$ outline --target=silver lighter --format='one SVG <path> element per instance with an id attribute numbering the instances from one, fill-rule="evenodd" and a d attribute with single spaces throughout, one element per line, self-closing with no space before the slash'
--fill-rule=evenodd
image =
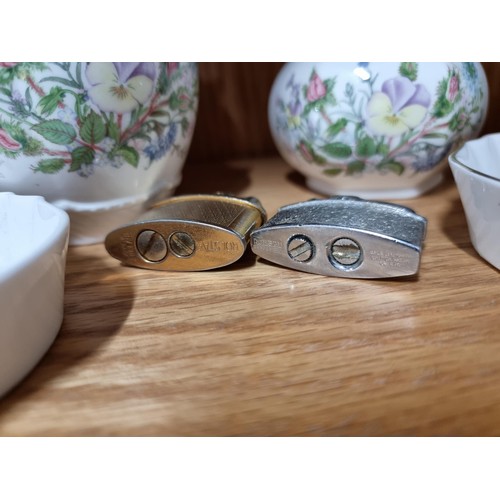
<path id="1" fill-rule="evenodd" d="M 410 209 L 396 204 L 368 201 L 349 196 L 340 196 L 327 199 L 318 199 L 297 203 L 280 208 L 278 213 L 251 235 L 251 246 L 254 253 L 267 260 L 297 270 L 330 276 L 364 278 L 384 278 L 413 275 L 418 272 L 423 241 L 425 237 L 427 221 Z"/>
<path id="2" fill-rule="evenodd" d="M 173 197 L 157 204 L 140 218 L 111 232 L 105 239 L 105 246 L 110 255 L 127 265 L 149 269 L 173 271 L 199 271 L 226 266 L 238 260 L 244 253 L 252 230 L 259 227 L 266 219 L 266 213 L 257 198 L 242 198 L 221 194 L 193 194 Z"/>

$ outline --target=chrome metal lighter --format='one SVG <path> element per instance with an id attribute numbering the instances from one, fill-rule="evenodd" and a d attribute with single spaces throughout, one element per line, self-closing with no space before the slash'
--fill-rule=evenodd
<path id="1" fill-rule="evenodd" d="M 327 199 L 312 200 L 282 207 L 274 217 L 251 234 L 251 246 L 254 253 L 265 259 L 297 270 L 330 276 L 364 278 L 383 278 L 412 275 L 418 272 L 423 241 L 425 237 L 427 220 L 408 208 L 394 204 L 362 200 L 356 197 L 340 196 Z"/>
<path id="2" fill-rule="evenodd" d="M 208 195 L 196 194 L 174 197 L 157 204 L 139 219 L 113 231 L 106 237 L 105 246 L 110 255 L 128 265 L 149 269 L 180 271 L 201 271 L 226 266 L 238 260 L 244 253 L 252 230 L 261 226 L 266 221 L 266 213 L 257 198 L 239 198 L 228 195 Z"/>

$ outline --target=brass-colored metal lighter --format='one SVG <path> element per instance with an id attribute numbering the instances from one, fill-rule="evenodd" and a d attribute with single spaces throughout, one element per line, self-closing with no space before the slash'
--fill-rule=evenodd
<path id="1" fill-rule="evenodd" d="M 229 195 L 215 194 L 196 194 L 172 197 L 155 205 L 139 219 L 108 234 L 105 241 L 105 246 L 110 255 L 127 265 L 156 270 L 179 271 L 199 271 L 223 267 L 235 262 L 242 256 L 247 246 L 251 231 L 261 226 L 266 220 L 266 213 L 259 201 L 255 198 L 240 198 Z"/>

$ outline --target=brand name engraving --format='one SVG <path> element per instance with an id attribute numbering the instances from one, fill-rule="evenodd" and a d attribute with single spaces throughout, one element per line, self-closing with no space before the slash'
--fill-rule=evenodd
<path id="1" fill-rule="evenodd" d="M 202 242 L 200 245 L 203 250 L 207 252 L 235 252 L 239 250 L 239 246 L 236 242 L 232 242 L 222 241 L 210 240 L 212 241 Z"/>
<path id="2" fill-rule="evenodd" d="M 276 254 L 282 253 L 284 247 L 282 242 L 280 241 L 256 238 L 252 240 L 252 245 L 256 248 L 262 248 L 269 252 L 274 253 L 278 253 Z"/>
<path id="3" fill-rule="evenodd" d="M 408 257 L 387 252 L 374 250 L 369 250 L 369 256 L 372 261 L 375 262 L 382 267 L 388 267 L 397 268 L 406 267 L 410 263 L 410 259 Z"/>

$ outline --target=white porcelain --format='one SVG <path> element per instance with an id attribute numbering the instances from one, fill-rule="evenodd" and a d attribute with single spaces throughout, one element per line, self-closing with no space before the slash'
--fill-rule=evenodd
<path id="1" fill-rule="evenodd" d="M 466 143 L 456 152 L 450 156 L 449 160 L 453 175 L 459 191 L 466 217 L 470 236 L 473 246 L 480 255 L 494 266 L 500 270 L 500 133 L 488 135 Z"/>
<path id="2" fill-rule="evenodd" d="M 53 342 L 60 328 L 63 316 L 64 278 L 69 229 L 69 217 L 64 211 L 47 203 L 41 196 L 20 196 L 10 193 L 0 193 L 0 396 L 17 384 L 38 362 Z"/>
<path id="3" fill-rule="evenodd" d="M 312 190 L 329 195 L 342 194 L 374 199 L 417 197 L 441 182 L 449 153 L 465 140 L 477 136 L 484 122 L 488 103 L 488 87 L 484 71 L 479 63 L 391 63 L 306 62 L 286 64 L 276 78 L 270 94 L 268 112 L 271 131 L 278 150 L 286 161 L 305 176 L 307 184 Z"/>
<path id="4" fill-rule="evenodd" d="M 0 191 L 10 191 L 20 194 L 39 195 L 68 212 L 71 218 L 71 245 L 101 242 L 109 231 L 139 216 L 153 200 L 171 195 L 181 180 L 181 172 L 193 134 L 198 102 L 198 76 L 196 64 L 190 63 L 0 63 Z"/>

